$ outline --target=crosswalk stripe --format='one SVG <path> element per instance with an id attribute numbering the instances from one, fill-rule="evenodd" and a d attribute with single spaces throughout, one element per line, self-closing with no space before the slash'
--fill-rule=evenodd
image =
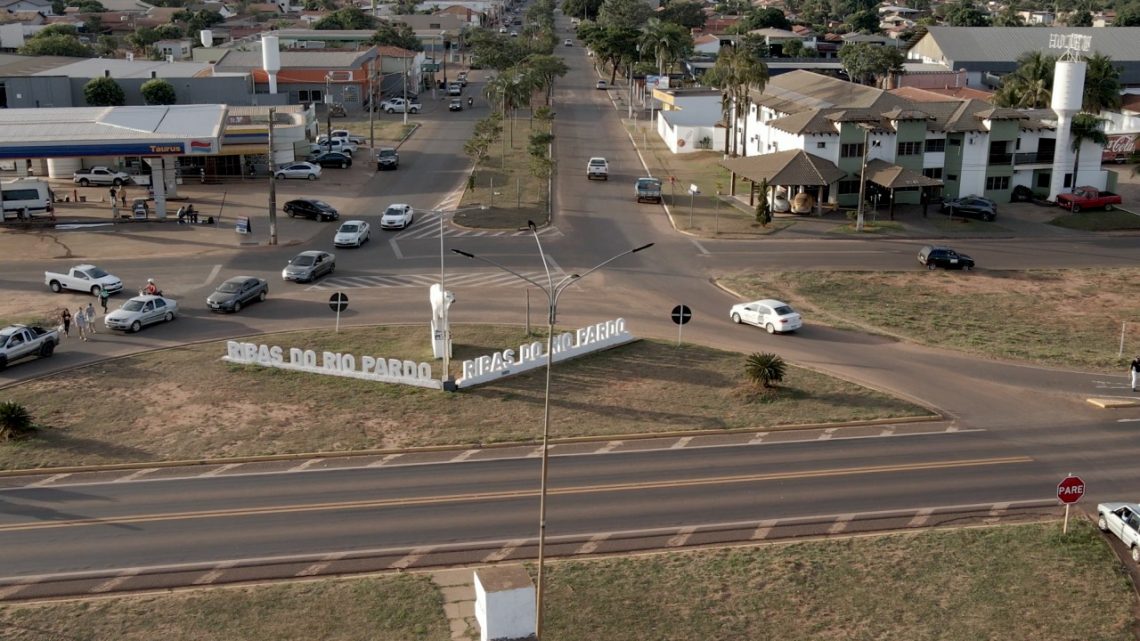
<path id="1" fill-rule="evenodd" d="M 305 291 L 334 291 L 340 289 L 391 288 L 412 287 L 428 287 L 439 282 L 439 275 L 434 274 L 421 274 L 378 276 L 342 276 L 330 277 L 307 287 Z M 458 274 L 445 276 L 448 289 L 463 287 L 507 287 L 530 286 L 511 274 L 492 272 L 477 272 L 479 273 Z M 540 283 L 546 282 L 546 272 L 519 272 L 523 275 Z M 562 279 L 562 272 L 553 272 L 553 276 L 556 282 Z"/>

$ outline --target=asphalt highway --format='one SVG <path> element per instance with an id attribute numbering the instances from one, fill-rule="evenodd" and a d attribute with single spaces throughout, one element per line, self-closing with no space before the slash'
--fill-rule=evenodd
<path id="1" fill-rule="evenodd" d="M 1087 395 L 1123 395 L 1125 378 L 994 361 L 811 324 L 793 336 L 770 336 L 755 328 L 732 325 L 727 316 L 735 296 L 712 285 L 717 275 L 760 270 L 851 269 L 917 269 L 915 240 L 788 237 L 749 241 L 695 240 L 673 229 L 661 207 L 632 202 L 632 182 L 645 171 L 605 92 L 595 90 L 590 60 L 575 46 L 559 50 L 572 69 L 555 91 L 555 217 L 540 237 L 557 274 L 579 273 L 622 251 L 651 242 L 653 249 L 625 257 L 568 289 L 559 304 L 558 324 L 574 328 L 621 315 L 638 337 L 676 338 L 668 312 L 678 302 L 695 309 L 684 340 L 742 352 L 776 351 L 790 361 L 881 389 L 933 408 L 945 418 L 939 429 L 918 435 L 902 427 L 829 431 L 802 441 L 780 441 L 760 433 L 735 441 L 676 438 L 630 452 L 622 442 L 556 448 L 551 467 L 550 535 L 588 544 L 617 532 L 663 531 L 683 545 L 696 528 L 744 522 L 754 531 L 808 516 L 829 522 L 824 534 L 860 515 L 893 510 L 912 512 L 901 524 L 955 505 L 1001 506 L 1048 501 L 1058 480 L 1073 471 L 1089 481 L 1089 501 L 1135 495 L 1140 486 L 1134 431 L 1140 410 L 1106 414 L 1083 401 Z M 532 448 L 500 455 L 460 450 L 430 461 L 379 458 L 367 464 L 315 462 L 262 469 L 205 467 L 166 471 L 143 468 L 106 477 L 65 474 L 9 482 L 0 489 L 0 599 L 33 598 L 41 582 L 89 575 L 100 580 L 59 589 L 58 595 L 133 588 L 127 577 L 188 567 L 201 569 L 164 586 L 225 582 L 259 559 L 324 559 L 322 568 L 281 571 L 271 577 L 327 573 L 335 560 L 384 548 L 401 568 L 433 549 L 467 545 L 499 551 L 461 558 L 462 563 L 513 558 L 536 534 L 538 460 Z M 308 286 L 280 282 L 279 269 L 299 249 L 332 249 L 332 226 L 284 219 L 291 233 L 308 234 L 303 246 L 259 247 L 180 266 L 155 259 L 102 261 L 101 266 L 133 283 L 154 276 L 183 306 L 180 319 L 133 335 L 105 335 L 0 373 L 0 386 L 113 356 L 155 348 L 297 328 L 333 329 L 328 294 L 342 289 L 352 300 L 341 324 L 416 323 L 428 326 L 427 290 L 439 273 L 439 219 L 426 213 L 407 231 L 379 234 L 378 219 L 386 203 L 407 202 L 420 209 L 450 207 L 469 167 L 461 146 L 486 106 L 426 115 L 424 126 L 402 147 L 399 171 L 373 175 L 342 210 L 342 219 L 359 217 L 374 223 L 374 241 L 359 250 L 338 250 L 336 275 Z M 525 323 L 526 287 L 501 272 L 450 253 L 456 247 L 536 277 L 542 270 L 533 236 L 519 232 L 473 233 L 447 224 L 445 230 L 447 280 L 458 300 L 449 313 L 457 337 L 466 323 Z M 1062 234 L 1050 237 L 971 239 L 968 252 L 988 270 L 1135 265 L 1134 238 Z M 227 317 L 208 312 L 203 299 L 222 279 L 238 274 L 260 275 L 271 282 L 271 299 Z M 56 262 L 4 264 L 0 286 L 9 296 L 42 288 L 42 272 Z M 586 160 L 601 155 L 610 163 L 610 181 L 586 181 Z M 543 322 L 542 293 L 530 290 L 531 323 Z M 994 320 L 978 309 L 979 331 Z M 480 75 L 468 91 L 481 92 Z"/>

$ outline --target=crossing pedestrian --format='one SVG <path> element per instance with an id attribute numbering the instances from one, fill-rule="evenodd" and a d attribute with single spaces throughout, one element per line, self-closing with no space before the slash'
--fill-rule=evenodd
<path id="1" fill-rule="evenodd" d="M 65 337 L 69 337 L 72 318 L 68 309 L 64 308 L 61 313 L 61 325 L 64 338 Z"/>
<path id="2" fill-rule="evenodd" d="M 1131 362 L 1130 368 L 1131 384 L 1131 388 L 1133 392 L 1138 392 L 1138 382 L 1140 382 L 1140 354 Z"/>
<path id="3" fill-rule="evenodd" d="M 93 303 L 89 302 L 85 311 L 88 332 L 92 334 L 96 334 L 95 323 L 96 312 Z"/>
<path id="4" fill-rule="evenodd" d="M 84 341 L 88 340 L 86 333 L 87 322 L 85 312 L 82 306 L 80 306 L 74 315 L 74 319 L 79 337 Z"/>
<path id="5" fill-rule="evenodd" d="M 101 289 L 100 294 L 100 301 L 104 317 L 107 313 L 108 309 L 109 296 L 109 292 L 105 289 Z"/>

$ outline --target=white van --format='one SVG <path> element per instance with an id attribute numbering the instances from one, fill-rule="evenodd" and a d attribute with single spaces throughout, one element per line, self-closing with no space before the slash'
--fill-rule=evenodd
<path id="1" fill-rule="evenodd" d="M 40 215 L 50 215 L 53 211 L 53 194 L 48 183 L 42 180 L 33 178 L 23 178 L 14 180 L 0 184 L 0 204 L 4 220 L 11 219 L 19 219 L 25 211 L 29 217 Z"/>

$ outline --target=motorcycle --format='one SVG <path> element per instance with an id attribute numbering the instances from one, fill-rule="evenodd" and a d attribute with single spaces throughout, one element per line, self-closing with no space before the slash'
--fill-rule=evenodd
<path id="1" fill-rule="evenodd" d="M 469 108 L 471 108 L 473 105 L 473 97 L 469 97 L 467 103 Z"/>
<path id="2" fill-rule="evenodd" d="M 146 289 L 142 289 L 138 291 L 138 296 L 144 296 L 148 295 L 163 296 L 163 292 L 160 288 L 152 293 L 147 291 Z"/>

